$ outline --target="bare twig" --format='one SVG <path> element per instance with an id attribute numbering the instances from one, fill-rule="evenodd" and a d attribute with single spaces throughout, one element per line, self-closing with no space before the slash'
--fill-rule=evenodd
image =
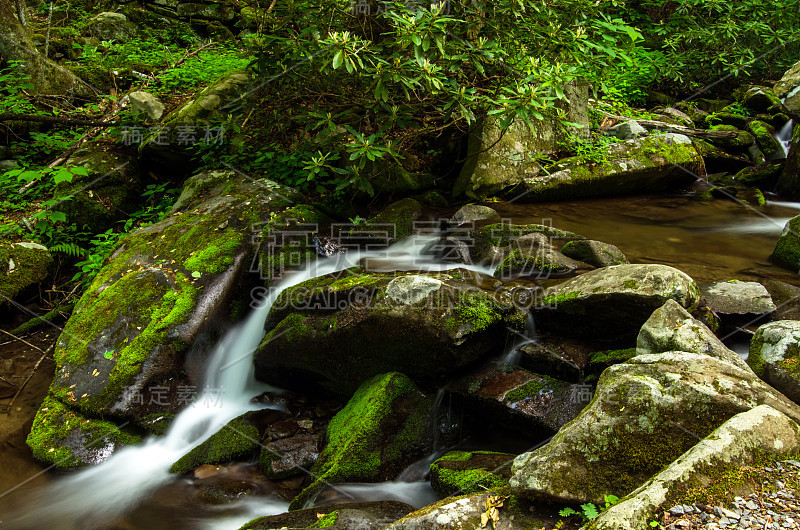
<path id="1" fill-rule="evenodd" d="M 28 346 L 33 348 L 40 352 L 45 353 L 47 353 L 45 351 L 38 347 L 16 336 L 11 333 L 4 330 L 0 329 L 0 333 L 1 332 L 11 337 L 16 340 L 25 344 Z"/>
<path id="2" fill-rule="evenodd" d="M 9 121 L 27 121 L 45 123 L 51 123 L 69 125 L 96 126 L 99 127 L 109 127 L 117 124 L 116 123 L 91 120 L 86 120 L 53 116 L 48 116 L 25 114 L 18 114 L 4 113 L 0 115 L 0 122 Z"/>
<path id="3" fill-rule="evenodd" d="M 597 109 L 595 109 L 606 117 L 623 122 L 628 121 L 633 119 L 643 127 L 647 129 L 671 132 L 699 138 L 721 139 L 730 138 L 734 138 L 739 134 L 735 131 L 713 131 L 690 128 L 685 126 L 669 124 L 662 121 L 633 118 L 613 114 Z"/>
<path id="4" fill-rule="evenodd" d="M 32 370 L 12 398 L 7 407 L 9 411 L 10 411 L 16 399 L 20 394 L 30 380 L 35 374 L 38 368 L 49 352 L 54 348 L 52 344 L 43 354 L 37 361 Z"/>

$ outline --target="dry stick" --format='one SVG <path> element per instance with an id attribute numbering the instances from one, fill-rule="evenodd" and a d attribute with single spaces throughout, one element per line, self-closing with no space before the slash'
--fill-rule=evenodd
<path id="1" fill-rule="evenodd" d="M 96 126 L 101 127 L 108 127 L 115 124 L 101 121 L 86 120 L 71 118 L 65 118 L 53 116 L 46 116 L 26 114 L 20 114 L 2 113 L 0 116 L 0 122 L 7 121 L 24 121 L 70 125 Z"/>
<path id="2" fill-rule="evenodd" d="M 634 119 L 638 123 L 644 128 L 672 132 L 700 138 L 719 139 L 734 138 L 739 134 L 735 131 L 714 131 L 695 129 L 679 125 L 675 125 L 655 120 L 637 119 L 608 113 L 599 109 L 596 109 L 605 116 L 622 122 Z"/>
<path id="3" fill-rule="evenodd" d="M 1 332 L 13 338 L 14 339 L 23 343 L 43 353 L 47 353 L 45 351 L 38 347 L 4 330 L 0 329 L 0 333 Z"/>
<path id="4" fill-rule="evenodd" d="M 13 407 L 14 402 L 19 395 L 36 372 L 39 366 L 53 347 L 52 344 L 43 354 L 38 360 L 34 366 L 32 370 L 26 379 L 18 389 L 7 406 L 7 410 L 10 412 L 12 405 Z"/>

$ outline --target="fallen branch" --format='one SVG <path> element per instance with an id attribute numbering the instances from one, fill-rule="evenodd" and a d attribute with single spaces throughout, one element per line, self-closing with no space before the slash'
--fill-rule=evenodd
<path id="1" fill-rule="evenodd" d="M 0 115 L 0 122 L 9 121 L 25 121 L 45 123 L 52 123 L 68 125 L 94 126 L 99 127 L 110 127 L 118 124 L 115 122 L 110 122 L 58 117 L 26 114 L 15 114 L 5 113 Z"/>
<path id="2" fill-rule="evenodd" d="M 595 109 L 607 117 L 621 122 L 634 120 L 646 129 L 670 132 L 698 138 L 709 139 L 719 139 L 734 138 L 738 136 L 738 131 L 714 131 L 690 128 L 685 126 L 670 124 L 662 121 L 632 118 L 608 113 L 599 109 Z"/>
<path id="3" fill-rule="evenodd" d="M 30 380 L 35 374 L 38 368 L 49 352 L 54 348 L 52 344 L 43 354 L 38 360 L 31 371 L 28 376 L 19 388 L 7 406 L 7 410 L 10 411 L 16 399 L 20 394 Z"/>
<path id="4" fill-rule="evenodd" d="M 47 353 L 45 351 L 38 347 L 16 336 L 11 333 L 4 330 L 0 329 L 0 333 L 1 332 L 11 337 L 16 340 L 25 344 L 43 353 Z"/>

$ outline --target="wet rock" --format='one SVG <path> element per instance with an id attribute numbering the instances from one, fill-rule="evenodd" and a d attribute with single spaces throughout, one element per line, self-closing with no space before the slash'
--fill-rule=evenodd
<path id="1" fill-rule="evenodd" d="M 703 158 L 705 165 L 707 174 L 721 173 L 721 172 L 734 174 L 747 167 L 751 167 L 752 163 L 747 157 L 742 155 L 729 153 L 719 148 L 704 140 L 695 140 L 694 145 L 698 152 Z"/>
<path id="2" fill-rule="evenodd" d="M 482 492 L 496 488 L 507 486 L 508 480 L 511 476 L 511 462 L 517 456 L 513 454 L 482 451 L 467 452 L 463 451 L 450 451 L 434 462 L 430 468 L 430 476 L 431 486 L 440 496 L 463 495 Z"/>
<path id="3" fill-rule="evenodd" d="M 792 270 L 796 271 L 800 269 L 800 216 L 796 216 L 789 220 L 786 224 L 778 240 L 771 256 L 772 260 L 779 265 Z"/>
<path id="4" fill-rule="evenodd" d="M 500 127 L 501 118 L 489 116 L 483 119 L 470 133 L 466 162 L 454 187 L 454 197 L 469 193 L 478 196 L 486 196 L 522 182 L 524 177 L 535 176 L 539 171 L 539 166 L 536 160 L 538 155 L 544 153 L 553 153 L 559 149 L 559 143 L 566 137 L 561 127 L 553 119 L 542 120 L 530 127 L 524 122 L 515 119 L 503 132 Z M 588 132 L 588 85 L 568 85 L 564 90 L 569 102 L 565 104 L 568 121 L 586 126 L 583 130 Z M 584 133 L 578 130 L 579 135 Z"/>
<path id="5" fill-rule="evenodd" d="M 647 482 L 629 494 L 626 499 L 606 510 L 596 519 L 586 526 L 587 530 L 616 530 L 620 528 L 647 528 L 649 522 L 655 519 L 658 510 L 681 498 L 688 492 L 716 482 L 724 471 L 752 464 L 758 458 L 770 457 L 777 458 L 797 450 L 800 445 L 800 427 L 789 417 L 766 405 L 762 405 L 734 416 L 670 465 Z M 741 518 L 741 513 L 722 509 L 718 515 L 737 520 Z M 674 515 L 682 515 L 688 511 L 681 506 L 679 511 L 669 511 Z"/>
<path id="6" fill-rule="evenodd" d="M 453 225 L 458 226 L 466 224 L 473 223 L 480 221 L 487 221 L 497 219 L 501 216 L 494 209 L 480 205 L 467 205 L 462 207 L 451 217 L 450 222 Z"/>
<path id="7" fill-rule="evenodd" d="M 174 463 L 170 468 L 170 472 L 178 474 L 187 472 L 205 464 L 220 464 L 232 461 L 255 452 L 259 445 L 259 433 L 255 426 L 247 418 L 252 413 L 248 413 L 232 420 L 210 437 Z"/>
<path id="8" fill-rule="evenodd" d="M 568 351 L 559 344 L 551 344 L 544 342 L 538 341 L 523 345 L 518 350 L 521 354 L 519 364 L 524 368 L 545 375 L 569 382 L 579 382 L 581 374 L 580 360 L 576 359 L 573 352 Z"/>
<path id="9" fill-rule="evenodd" d="M 347 397 L 368 378 L 387 371 L 399 371 L 419 380 L 433 380 L 476 360 L 501 345 L 510 327 L 523 330 L 527 312 L 514 306 L 512 301 L 484 290 L 472 281 L 470 273 L 456 269 L 443 273 L 413 274 L 366 273 L 362 270 L 350 269 L 341 273 L 319 277 L 288 289 L 279 296 L 268 317 L 269 331 L 255 353 L 256 378 L 287 388 L 305 390 L 318 387 Z"/>
<path id="10" fill-rule="evenodd" d="M 751 340 L 750 351 L 747 362 L 756 374 L 773 387 L 794 401 L 800 403 L 800 321 L 790 320 L 784 320 L 768 323 L 760 326 Z"/>
<path id="11" fill-rule="evenodd" d="M 769 188 L 773 187 L 777 182 L 784 165 L 782 161 L 767 162 L 751 167 L 747 167 L 739 171 L 734 177 L 736 181 L 748 185 Z"/>
<path id="12" fill-rule="evenodd" d="M 780 194 L 788 198 L 795 199 L 800 198 L 800 123 L 794 126 L 788 154 L 782 171 L 778 181 L 777 189 Z"/>
<path id="13" fill-rule="evenodd" d="M 304 473 L 311 468 L 318 458 L 320 453 L 320 435 L 306 432 L 290 437 L 274 441 L 263 445 L 260 455 L 259 464 L 261 468 L 270 479 L 282 479 Z"/>
<path id="14" fill-rule="evenodd" d="M 424 396 L 409 378 L 399 373 L 393 372 L 375 376 L 364 383 L 353 396 L 345 407 L 330 422 L 327 429 L 325 447 L 311 470 L 313 481 L 290 505 L 291 510 L 302 508 L 327 484 L 349 482 L 375 482 L 393 479 L 408 465 L 429 453 L 432 436 L 429 419 L 432 412 L 433 398 Z"/>
<path id="15" fill-rule="evenodd" d="M 645 190 L 649 192 L 677 187 L 693 182 L 695 178 L 690 172 L 699 173 L 702 169 L 702 157 L 692 145 L 692 140 L 683 135 L 673 133 L 646 137 L 613 144 L 608 147 L 607 159 L 605 164 L 587 165 L 578 159 L 563 159 L 558 165 L 565 168 L 546 175 L 525 178 L 521 186 L 519 200 L 526 201 L 544 201 L 611 196 Z"/>
<path id="16" fill-rule="evenodd" d="M 633 338 L 654 310 L 670 299 L 676 300 L 684 308 L 695 309 L 699 299 L 699 292 L 693 280 L 686 274 L 669 266 L 652 264 L 642 265 L 629 264 L 607 267 L 592 271 L 545 290 L 541 307 L 535 310 L 536 323 L 547 329 L 565 330 L 577 336 L 607 339 Z"/>
<path id="17" fill-rule="evenodd" d="M 415 232 L 415 222 L 421 218 L 423 211 L 422 205 L 417 200 L 406 198 L 395 202 L 386 207 L 381 213 L 369 219 L 365 225 L 353 227 L 344 235 L 348 243 L 355 244 L 361 243 L 374 246 L 376 244 L 386 246 Z"/>
<path id="18" fill-rule="evenodd" d="M 721 281 L 698 285 L 700 291 L 708 306 L 718 314 L 729 315 L 763 315 L 773 312 L 776 308 L 767 289 L 758 282 L 744 282 L 736 280 L 730 281 Z"/>
<path id="19" fill-rule="evenodd" d="M 713 138 L 708 141 L 712 144 L 723 149 L 735 151 L 746 151 L 749 146 L 753 145 L 755 141 L 755 137 L 750 133 L 741 129 L 747 126 L 747 118 L 729 114 L 719 113 L 711 116 L 723 119 L 728 122 L 736 121 L 737 125 L 730 124 L 712 125 L 709 130 L 716 131 L 726 131 L 735 132 L 736 136 L 729 138 Z"/>
<path id="20" fill-rule="evenodd" d="M 322 506 L 254 519 L 243 526 L 241 530 L 262 530 L 284 528 L 298 528 L 325 527 L 344 530 L 379 528 L 400 518 L 414 510 L 412 506 L 401 502 L 393 501 L 370 502 L 339 504 Z"/>
<path id="21" fill-rule="evenodd" d="M 587 240 L 579 240 L 569 242 L 562 247 L 561 253 L 572 259 L 590 264 L 596 267 L 604 267 L 615 265 L 628 264 L 628 260 L 619 248 L 613 245 L 599 241 Z"/>
<path id="22" fill-rule="evenodd" d="M 654 312 L 642 327 L 637 338 L 637 344 L 636 351 L 637 355 L 661 353 L 671 351 L 681 351 L 708 355 L 730 363 L 743 370 L 748 370 L 748 366 L 739 355 L 729 349 L 701 322 L 695 319 L 681 306 L 673 300 L 668 300 L 665 304 Z"/>
<path id="23" fill-rule="evenodd" d="M 740 102 L 746 107 L 755 113 L 775 114 L 782 111 L 783 106 L 779 98 L 770 87 L 750 85 L 751 86 L 745 86 L 738 90 L 735 95 Z"/>
<path id="24" fill-rule="evenodd" d="M 637 353 L 636 348 L 624 348 L 622 349 L 594 351 L 590 355 L 585 368 L 586 373 L 599 375 L 607 368 L 616 364 L 623 363 L 636 356 Z"/>
<path id="25" fill-rule="evenodd" d="M 88 34 L 102 41 L 115 41 L 118 43 L 125 42 L 136 35 L 138 31 L 137 25 L 128 20 L 124 14 L 113 12 L 101 12 L 90 19 L 87 23 L 86 27 Z"/>
<path id="26" fill-rule="evenodd" d="M 583 238 L 582 236 L 546 225 L 533 224 L 525 225 L 517 225 L 505 223 L 495 223 L 470 231 L 471 244 L 470 249 L 471 256 L 474 263 L 498 263 L 502 257 L 519 248 L 527 248 L 538 240 L 525 237 L 520 243 L 520 238 L 534 234 L 540 234 L 546 237 L 548 244 L 552 246 L 557 241 L 565 242 Z"/>
<path id="27" fill-rule="evenodd" d="M 562 277 L 570 275 L 580 268 L 582 264 L 562 254 L 551 246 L 548 238 L 542 234 L 532 234 L 518 238 L 515 247 L 506 253 L 494 272 L 495 277 L 503 279 L 512 279 L 522 276 L 534 276 L 538 279 L 546 279 L 552 277 Z"/>
<path id="28" fill-rule="evenodd" d="M 792 113 L 796 114 L 800 114 L 800 60 L 785 72 L 781 79 L 774 85 L 773 90 L 776 96 L 781 99 L 786 108 Z"/>
<path id="29" fill-rule="evenodd" d="M 658 113 L 668 122 L 689 127 L 694 127 L 694 121 L 688 114 L 674 107 L 667 107 L 665 108 L 659 108 Z"/>
<path id="30" fill-rule="evenodd" d="M 800 287 L 795 286 L 781 281 L 766 279 L 764 284 L 777 308 L 774 313 L 770 316 L 773 320 L 800 320 Z"/>
<path id="31" fill-rule="evenodd" d="M 628 121 L 618 124 L 608 129 L 607 133 L 621 140 L 628 140 L 638 138 L 649 134 L 647 130 L 634 120 L 628 120 Z"/>
<path id="32" fill-rule="evenodd" d="M 12 299 L 25 290 L 36 285 L 45 279 L 53 262 L 53 258 L 46 247 L 37 243 L 27 242 L 12 243 L 0 240 L 0 292 L 5 297 Z M 0 298 L 0 309 L 8 305 L 6 298 Z"/>
<path id="33" fill-rule="evenodd" d="M 522 496 L 574 503 L 601 503 L 607 493 L 623 498 L 733 416 L 764 404 L 768 405 L 796 420 L 800 418 L 800 408 L 757 378 L 752 372 L 743 370 L 728 362 L 708 356 L 683 352 L 667 352 L 659 354 L 639 355 L 625 363 L 612 366 L 603 372 L 598 383 L 594 398 L 575 420 L 564 426 L 548 444 L 532 452 L 521 455 L 515 460 L 510 485 L 513 492 Z"/>
<path id="34" fill-rule="evenodd" d="M 748 123 L 747 130 L 754 135 L 757 143 L 767 160 L 773 160 L 785 157 L 782 145 L 776 138 L 776 130 L 768 123 L 758 120 L 753 120 Z"/>
<path id="35" fill-rule="evenodd" d="M 535 439 L 543 439 L 552 434 L 576 416 L 587 403 L 576 398 L 574 385 L 548 377 L 529 372 L 519 367 L 491 364 L 448 385 L 445 389 L 458 401 L 464 404 L 464 408 L 488 422 L 496 422 L 502 425 L 511 427 Z"/>
<path id="36" fill-rule="evenodd" d="M 153 95 L 147 92 L 141 91 L 136 91 L 129 94 L 128 97 L 130 101 L 132 111 L 136 113 L 144 113 L 150 121 L 156 121 L 160 119 L 165 109 L 165 105 Z"/>

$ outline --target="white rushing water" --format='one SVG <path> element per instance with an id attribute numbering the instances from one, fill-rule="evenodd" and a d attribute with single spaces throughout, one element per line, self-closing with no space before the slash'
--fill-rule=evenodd
<path id="1" fill-rule="evenodd" d="M 367 258 L 372 258 L 394 270 L 418 270 L 439 271 L 460 268 L 491 275 L 491 270 L 476 266 L 438 262 L 425 255 L 425 249 L 439 237 L 436 235 L 410 237 L 382 251 L 352 252 L 314 261 L 304 270 L 291 274 L 269 293 L 243 323 L 229 330 L 210 355 L 202 388 L 209 391 L 223 389 L 224 393 L 212 400 L 201 399 L 181 412 L 163 437 L 147 439 L 143 444 L 122 448 L 105 462 L 60 479 L 31 494 L 30 502 L 20 509 L 21 513 L 3 516 L 1 527 L 26 529 L 46 525 L 51 528 L 78 528 L 105 527 L 104 523 L 132 509 L 148 495 L 177 477 L 169 473 L 170 465 L 215 433 L 231 420 L 250 410 L 262 407 L 251 403 L 251 398 L 260 393 L 267 387 L 255 381 L 252 357 L 264 334 L 264 322 L 277 296 L 285 289 L 312 278 L 354 267 Z M 231 519 L 229 528 L 239 528 L 232 524 L 235 518 L 239 525 L 245 523 L 257 508 L 257 516 L 285 512 L 288 504 L 262 499 L 245 502 L 249 513 Z M 392 488 L 371 486 L 377 493 Z M 421 488 L 401 484 L 393 489 Z"/>
<path id="2" fill-rule="evenodd" d="M 792 129 L 793 120 L 789 120 L 781 129 L 777 134 L 776 138 L 782 146 L 784 154 L 784 157 L 788 157 L 792 135 L 793 127 Z"/>

